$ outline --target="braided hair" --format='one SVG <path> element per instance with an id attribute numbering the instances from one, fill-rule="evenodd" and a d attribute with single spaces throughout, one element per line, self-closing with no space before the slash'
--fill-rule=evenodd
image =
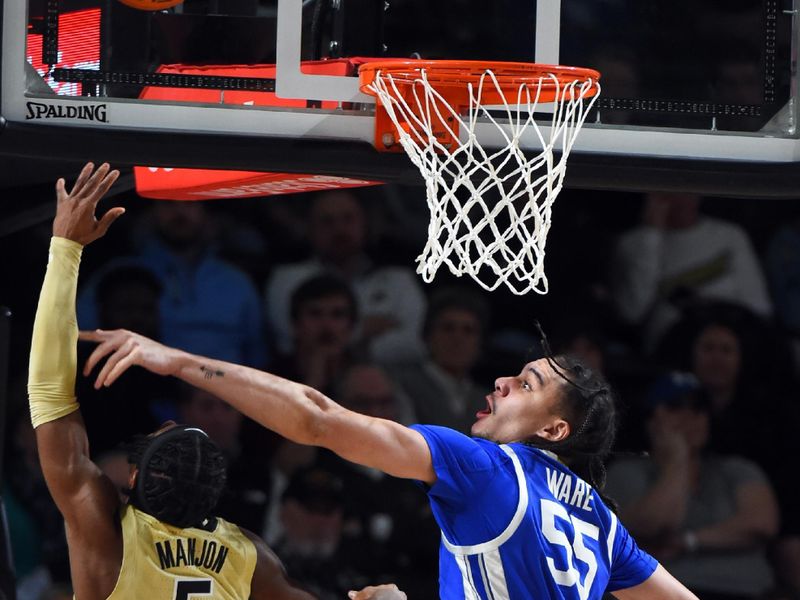
<path id="1" fill-rule="evenodd" d="M 139 436 L 128 447 L 128 462 L 138 467 L 136 484 L 131 491 L 129 503 L 163 522 L 182 528 L 200 526 L 211 517 L 225 486 L 226 478 L 226 468 L 224 456 L 218 447 L 199 429 L 179 426 L 154 437 Z"/>
<path id="2" fill-rule="evenodd" d="M 609 456 L 615 440 L 618 424 L 615 395 L 605 378 L 591 369 L 578 357 L 571 355 L 552 356 L 546 337 L 537 322 L 542 338 L 542 346 L 548 364 L 561 379 L 563 394 L 560 403 L 563 418 L 570 424 L 570 435 L 559 441 L 547 440 L 536 435 L 524 441 L 527 445 L 553 452 L 568 465 L 570 469 L 592 486 L 604 502 L 615 510 L 617 504 L 602 493 L 606 479 L 605 461 Z"/>

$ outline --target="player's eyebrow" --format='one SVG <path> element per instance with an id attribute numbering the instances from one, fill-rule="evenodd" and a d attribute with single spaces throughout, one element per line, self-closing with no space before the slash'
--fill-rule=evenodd
<path id="1" fill-rule="evenodd" d="M 540 386 L 544 386 L 544 380 L 542 374 L 534 367 L 530 367 L 529 366 L 528 371 L 534 374 L 538 381 Z"/>

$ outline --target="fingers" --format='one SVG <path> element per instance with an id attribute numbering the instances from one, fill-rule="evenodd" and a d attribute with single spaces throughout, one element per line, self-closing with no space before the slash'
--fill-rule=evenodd
<path id="1" fill-rule="evenodd" d="M 99 330 L 93 331 L 83 331 L 79 332 L 79 340 L 100 342 L 86 361 L 83 371 L 84 376 L 88 376 L 97 364 L 106 356 L 117 349 L 121 341 L 112 339 L 115 333 Z"/>
<path id="2" fill-rule="evenodd" d="M 134 348 L 125 356 L 117 362 L 113 369 L 110 370 L 103 384 L 107 387 L 111 385 L 129 368 L 135 364 L 138 350 Z"/>
<path id="3" fill-rule="evenodd" d="M 98 183 L 97 189 L 92 192 L 90 199 L 96 205 L 105 195 L 119 176 L 120 174 L 118 170 L 112 170 L 106 174 L 104 178 Z"/>
<path id="4" fill-rule="evenodd" d="M 69 194 L 79 193 L 82 188 L 94 169 L 94 165 L 92 162 L 88 162 L 83 168 L 72 189 Z"/>
<path id="5" fill-rule="evenodd" d="M 359 591 L 352 590 L 348 592 L 348 597 L 352 600 L 365 600 L 381 598 L 385 598 L 395 600 L 407 600 L 406 594 L 399 590 L 395 584 L 385 584 L 377 586 L 368 586 Z"/>
<path id="6" fill-rule="evenodd" d="M 116 348 L 114 346 L 110 341 L 107 341 L 98 345 L 86 361 L 83 371 L 84 376 L 88 376 L 97 364 L 110 353 L 114 352 Z"/>
<path id="7" fill-rule="evenodd" d="M 110 375 L 119 362 L 121 361 L 133 351 L 135 347 L 134 343 L 132 339 L 128 339 L 115 351 L 108 358 L 99 373 L 94 384 L 95 390 L 101 387 L 111 385 L 108 380 Z"/>
<path id="8" fill-rule="evenodd" d="M 121 207 L 116 207 L 109 210 L 102 216 L 97 225 L 97 231 L 98 237 L 105 235 L 111 224 L 125 212 L 125 209 Z"/>
<path id="9" fill-rule="evenodd" d="M 60 202 L 67 198 L 68 196 L 65 185 L 65 181 L 63 178 L 59 178 L 56 183 L 56 197 L 58 202 Z"/>
<path id="10" fill-rule="evenodd" d="M 110 167 L 109 163 L 102 163 L 89 179 L 84 187 L 84 189 L 80 190 L 80 194 L 83 198 L 87 198 L 93 200 L 101 184 L 109 173 Z"/>
<path id="11" fill-rule="evenodd" d="M 90 341 L 101 342 L 105 340 L 108 336 L 110 332 L 104 331 L 100 329 L 94 330 L 79 330 L 79 340 L 84 341 Z"/>
<path id="12" fill-rule="evenodd" d="M 65 196 L 66 190 L 64 185 L 61 181 L 57 182 L 57 192 L 60 200 L 66 197 L 73 197 L 77 199 L 87 199 L 96 204 L 107 192 L 120 175 L 119 170 L 111 170 L 109 163 L 103 163 L 95 171 L 93 163 L 89 162 L 83 168 L 71 191 Z"/>

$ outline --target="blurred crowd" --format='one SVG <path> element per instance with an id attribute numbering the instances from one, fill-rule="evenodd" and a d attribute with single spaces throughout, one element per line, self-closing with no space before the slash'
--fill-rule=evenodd
<path id="1" fill-rule="evenodd" d="M 619 194 L 566 190 L 556 204 L 545 267 L 551 282 L 547 296 L 484 292 L 475 283 L 442 273 L 428 286 L 415 274 L 414 260 L 423 248 L 428 217 L 421 188 L 385 186 L 274 198 L 197 203 L 147 201 L 132 195 L 121 200 L 129 212 L 85 257 L 77 307 L 80 328 L 131 329 L 185 350 L 263 369 L 314 386 L 351 410 L 404 423 L 441 424 L 467 433 L 496 376 L 511 374 L 542 353 L 534 322 L 539 319 L 557 352 L 577 353 L 608 377 L 619 393 L 622 424 L 616 452 L 608 468 L 607 493 L 617 501 L 619 516 L 637 540 L 702 599 L 800 598 L 800 504 L 794 498 L 794 458 L 800 455 L 798 377 L 800 370 L 800 221 L 787 202 L 703 198 L 690 194 Z M 121 443 L 170 419 L 202 427 L 227 454 L 230 477 L 218 514 L 264 536 L 295 580 L 324 598 L 345 598 L 347 591 L 372 583 L 395 582 L 414 599 L 436 598 L 439 533 L 421 486 L 349 464 L 327 452 L 294 444 L 260 428 L 214 396 L 135 369 L 109 389 L 96 390 L 81 376 L 77 388 L 94 458 L 124 493 L 129 469 Z M 14 312 L 2 493 L 8 514 L 20 600 L 71 598 L 64 526 L 43 482 L 25 399 L 27 344 L 51 232 L 43 225 L 0 240 L 6 258 L 0 301 Z"/>

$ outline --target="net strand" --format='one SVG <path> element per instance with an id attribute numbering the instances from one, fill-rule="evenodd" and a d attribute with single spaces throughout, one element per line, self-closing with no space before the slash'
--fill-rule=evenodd
<path id="1" fill-rule="evenodd" d="M 469 275 L 490 292 L 503 285 L 519 296 L 532 290 L 543 295 L 549 290 L 544 270 L 545 244 L 551 225 L 553 203 L 562 188 L 566 162 L 577 135 L 598 95 L 599 83 L 592 79 L 561 82 L 555 74 L 544 75 L 536 81 L 518 84 L 515 93 L 505 93 L 494 72 L 486 69 L 474 83 L 467 83 L 469 105 L 464 114 L 459 114 L 429 80 L 425 70 L 421 68 L 413 81 L 396 81 L 391 74 L 378 71 L 369 88 L 379 98 L 396 129 L 398 141 L 426 180 L 426 195 L 431 217 L 428 228 L 428 240 L 417 261 L 417 273 L 428 283 L 443 264 L 456 276 Z M 536 119 L 536 111 L 543 103 L 542 94 L 544 87 L 556 90 L 549 126 L 540 126 Z M 499 134 L 500 146 L 485 148 L 478 139 L 475 129 L 484 125 Z M 523 139 L 531 146 L 530 137 L 538 144 L 538 152 L 526 155 L 522 148 Z M 484 101 L 489 94 L 501 97 L 502 105 L 486 106 Z M 445 132 L 453 142 L 445 146 L 436 135 L 437 130 Z"/>

